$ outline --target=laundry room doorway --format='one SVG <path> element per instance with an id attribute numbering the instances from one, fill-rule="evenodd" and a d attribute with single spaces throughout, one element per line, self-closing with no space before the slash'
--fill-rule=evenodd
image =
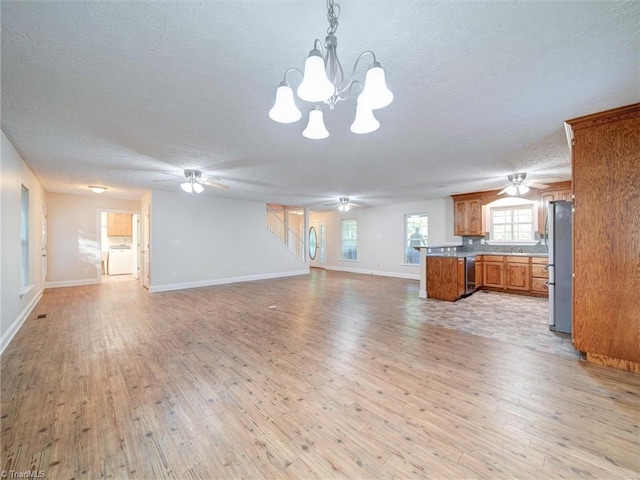
<path id="1" fill-rule="evenodd" d="M 100 232 L 100 243 L 99 241 L 101 282 L 125 281 L 129 280 L 134 281 L 140 278 L 140 212 L 107 210 L 103 210 L 99 212 Z"/>

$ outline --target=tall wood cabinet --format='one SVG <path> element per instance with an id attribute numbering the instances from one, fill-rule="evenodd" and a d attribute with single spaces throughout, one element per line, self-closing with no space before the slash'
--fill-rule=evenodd
<path id="1" fill-rule="evenodd" d="M 572 166 L 574 201 L 573 268 L 574 272 L 573 295 L 573 340 L 576 348 L 585 353 L 588 361 L 640 373 L 640 104 L 636 104 L 566 121 L 573 135 Z"/>

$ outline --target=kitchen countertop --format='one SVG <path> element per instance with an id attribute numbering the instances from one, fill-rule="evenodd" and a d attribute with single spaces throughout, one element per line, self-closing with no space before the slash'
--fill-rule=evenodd
<path id="1" fill-rule="evenodd" d="M 474 256 L 494 255 L 499 256 L 505 256 L 528 257 L 548 257 L 548 254 L 544 253 L 516 253 L 494 252 L 436 252 L 432 253 L 427 253 L 426 256 L 429 257 L 445 257 L 464 258 Z"/>

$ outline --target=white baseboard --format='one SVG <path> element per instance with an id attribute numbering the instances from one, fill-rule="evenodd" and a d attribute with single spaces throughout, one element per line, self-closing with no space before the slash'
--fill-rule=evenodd
<path id="1" fill-rule="evenodd" d="M 5 349 L 22 326 L 40 299 L 42 298 L 43 290 L 40 290 L 26 306 L 20 314 L 10 326 L 8 330 L 4 333 L 0 339 L 0 354 L 4 352 Z"/>
<path id="2" fill-rule="evenodd" d="M 226 278 L 200 281 L 179 283 L 154 286 L 149 286 L 149 292 L 155 293 L 162 292 L 186 289 L 203 287 L 259 280 L 281 278 L 292 276 L 305 275 L 310 273 L 307 267 L 306 269 L 289 272 L 264 274 L 239 277 L 230 277 Z"/>
<path id="3" fill-rule="evenodd" d="M 341 271 L 351 273 L 370 275 L 407 279 L 414 280 L 420 280 L 420 274 L 407 274 L 403 273 L 372 270 L 357 269 L 340 267 L 332 266 L 325 266 L 325 270 Z"/>
<path id="4" fill-rule="evenodd" d="M 47 282 L 46 288 L 53 288 L 68 287 L 90 285 L 98 284 L 101 282 L 96 279 L 82 279 L 80 280 L 73 280 L 63 281 Z"/>

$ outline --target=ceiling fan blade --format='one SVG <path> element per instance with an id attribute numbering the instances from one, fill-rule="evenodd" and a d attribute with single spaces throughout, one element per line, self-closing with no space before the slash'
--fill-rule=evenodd
<path id="1" fill-rule="evenodd" d="M 361 207 L 361 205 L 356 203 L 349 202 L 348 204 L 352 207 Z"/>
<path id="2" fill-rule="evenodd" d="M 176 178 L 174 179 L 166 179 L 156 180 L 152 180 L 152 183 L 165 182 L 176 182 L 180 180 Z"/>
<path id="3" fill-rule="evenodd" d="M 526 185 L 533 188 L 540 189 L 545 189 L 549 187 L 548 185 L 544 184 L 537 183 L 533 182 L 525 182 L 525 186 Z"/>
<path id="4" fill-rule="evenodd" d="M 499 194 L 496 195 L 501 195 L 505 193 L 506 193 L 508 187 L 505 187 L 504 189 L 497 193 Z"/>
<path id="5" fill-rule="evenodd" d="M 225 184 L 209 181 L 205 181 L 200 183 L 214 188 L 225 189 L 229 189 L 229 186 Z"/>
<path id="6" fill-rule="evenodd" d="M 324 206 L 330 206 L 332 207 L 340 205 L 337 203 L 325 203 L 321 205 Z"/>

